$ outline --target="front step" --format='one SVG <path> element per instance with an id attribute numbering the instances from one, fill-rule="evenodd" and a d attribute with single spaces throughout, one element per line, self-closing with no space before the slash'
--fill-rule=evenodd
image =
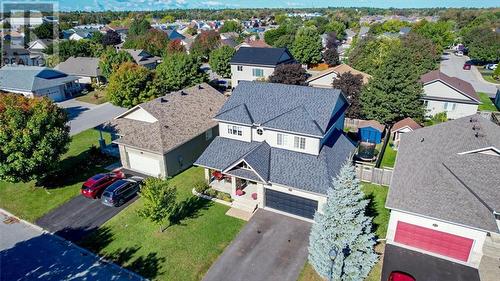
<path id="1" fill-rule="evenodd" d="M 258 204 L 251 201 L 246 201 L 236 200 L 232 202 L 231 207 L 235 208 L 240 209 L 247 212 L 252 213 L 257 209 L 258 205 Z"/>

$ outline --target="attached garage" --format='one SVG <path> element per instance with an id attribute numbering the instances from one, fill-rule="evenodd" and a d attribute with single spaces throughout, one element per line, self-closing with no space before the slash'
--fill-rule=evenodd
<path id="1" fill-rule="evenodd" d="M 441 255 L 462 261 L 467 262 L 473 245 L 474 240 L 456 235 L 451 234 L 403 222 L 398 221 L 394 240 L 395 242 L 413 247 Z"/>
<path id="2" fill-rule="evenodd" d="M 265 189 L 265 205 L 266 207 L 295 215 L 310 219 L 313 219 L 315 213 L 318 208 L 318 201 L 289 194 L 277 191 L 270 189 Z"/>
<path id="3" fill-rule="evenodd" d="M 154 176 L 162 175 L 161 169 L 161 165 L 160 160 L 156 157 L 160 156 L 146 154 L 139 151 L 134 151 L 128 150 L 127 152 L 129 164 L 130 169 L 149 175 Z"/>

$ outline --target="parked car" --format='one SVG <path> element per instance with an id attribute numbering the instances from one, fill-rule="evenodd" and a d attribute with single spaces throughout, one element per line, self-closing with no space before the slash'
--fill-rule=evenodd
<path id="1" fill-rule="evenodd" d="M 101 201 L 104 205 L 118 207 L 122 205 L 130 199 L 136 195 L 140 188 L 141 181 L 136 180 L 132 179 L 120 179 L 115 182 L 106 188 L 101 197 Z"/>
<path id="2" fill-rule="evenodd" d="M 465 63 L 463 67 L 464 70 L 470 70 L 471 68 L 471 64 L 467 63 Z"/>
<path id="3" fill-rule="evenodd" d="M 490 64 L 492 63 L 485 65 L 485 68 L 489 70 L 494 70 L 496 69 L 498 64 Z"/>
<path id="4" fill-rule="evenodd" d="M 388 279 L 388 281 L 416 281 L 416 279 L 410 275 L 406 273 L 397 271 L 392 271 Z"/>
<path id="5" fill-rule="evenodd" d="M 100 197 L 104 190 L 110 185 L 118 180 L 123 179 L 125 175 L 120 171 L 109 173 L 104 173 L 98 174 L 88 179 L 82 186 L 81 190 L 81 194 L 86 197 L 94 199 Z"/>
<path id="6" fill-rule="evenodd" d="M 463 52 L 461 51 L 456 51 L 455 54 L 457 56 L 463 56 Z"/>

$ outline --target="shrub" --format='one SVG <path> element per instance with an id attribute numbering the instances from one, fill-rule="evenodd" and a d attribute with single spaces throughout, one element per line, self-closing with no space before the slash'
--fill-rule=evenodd
<path id="1" fill-rule="evenodd" d="M 205 194 L 206 192 L 210 187 L 205 181 L 200 181 L 196 183 L 195 183 L 194 187 L 195 191 L 201 194 Z"/>

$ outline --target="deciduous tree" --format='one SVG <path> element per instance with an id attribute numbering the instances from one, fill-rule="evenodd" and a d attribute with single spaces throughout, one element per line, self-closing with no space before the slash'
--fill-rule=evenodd
<path id="1" fill-rule="evenodd" d="M 218 32 L 212 30 L 208 31 L 202 31 L 195 39 L 191 47 L 190 52 L 196 56 L 205 58 L 208 57 L 209 53 L 220 46 L 220 37 Z"/>
<path id="2" fill-rule="evenodd" d="M 327 200 L 321 212 L 316 212 L 309 239 L 309 261 L 318 274 L 325 278 L 333 280 L 364 280 L 377 261 L 377 256 L 374 251 L 375 239 L 374 235 L 371 231 L 372 225 L 372 219 L 364 214 L 369 201 L 364 199 L 364 195 L 361 189 L 360 182 L 356 176 L 355 168 L 351 162 L 346 162 L 342 167 L 340 173 L 333 181 L 332 186 L 327 192 Z M 336 258 L 333 267 L 330 253 L 335 253 L 331 249 L 335 249 Z"/>
<path id="3" fill-rule="evenodd" d="M 129 27 L 128 34 L 128 35 L 133 36 L 137 36 L 145 34 L 151 27 L 151 26 L 148 20 L 143 17 L 139 17 L 141 18 L 137 18 L 133 19 Z"/>
<path id="4" fill-rule="evenodd" d="M 229 63 L 235 52 L 234 48 L 227 46 L 223 46 L 214 50 L 210 53 L 209 60 L 209 64 L 212 70 L 223 77 L 227 78 L 231 76 L 231 67 Z"/>
<path id="5" fill-rule="evenodd" d="M 110 76 L 108 85 L 106 88 L 106 95 L 108 99 L 112 104 L 123 107 L 130 108 L 138 104 L 148 101 L 157 96 L 155 89 L 152 86 L 153 74 L 148 69 L 131 62 L 124 62 Z"/>
<path id="6" fill-rule="evenodd" d="M 231 32 L 238 32 L 238 33 L 242 31 L 242 26 L 238 21 L 232 20 L 227 20 L 229 21 L 225 21 L 223 26 L 221 27 L 219 31 L 220 33 Z"/>
<path id="7" fill-rule="evenodd" d="M 99 67 L 103 76 L 109 78 L 113 71 L 117 69 L 122 63 L 127 62 L 133 62 L 132 56 L 128 53 L 124 51 L 120 51 L 116 52 L 113 48 L 108 48 L 100 57 Z"/>
<path id="8" fill-rule="evenodd" d="M 322 46 L 321 39 L 315 27 L 301 27 L 297 32 L 292 48 L 292 53 L 296 60 L 303 64 L 313 64 L 317 63 L 321 61 L 321 54 Z"/>
<path id="9" fill-rule="evenodd" d="M 70 140 L 67 113 L 47 98 L 26 98 L 20 95 L 1 93 L 0 98 L 0 180 L 15 182 L 40 181 L 56 168 L 62 154 L 67 151 Z"/>
<path id="10" fill-rule="evenodd" d="M 330 67 L 336 66 L 340 64 L 340 61 L 339 54 L 336 48 L 332 48 L 325 51 L 324 51 L 322 55 L 325 62 Z"/>
<path id="11" fill-rule="evenodd" d="M 147 219 L 159 226 L 159 231 L 163 232 L 166 221 L 171 215 L 171 214 L 175 209 L 176 204 L 177 191 L 175 187 L 171 186 L 169 181 L 167 180 L 156 178 L 147 178 L 139 193 L 139 195 L 145 204 L 138 210 L 139 217 L 140 216 Z"/>
<path id="12" fill-rule="evenodd" d="M 332 84 L 333 88 L 340 89 L 344 94 L 347 98 L 350 104 L 346 114 L 348 118 L 353 118 L 360 119 L 362 116 L 361 105 L 360 100 L 360 96 L 363 86 L 363 77 L 359 74 L 355 75 L 350 72 L 348 72 L 339 75 L 336 79 L 334 79 Z"/>
<path id="13" fill-rule="evenodd" d="M 270 83 L 278 83 L 294 85 L 305 85 L 308 77 L 306 70 L 299 64 L 282 64 L 277 66 L 273 73 L 269 78 Z"/>
<path id="14" fill-rule="evenodd" d="M 469 32 L 465 34 L 464 39 L 469 49 L 469 56 L 474 59 L 486 62 L 492 62 L 500 60 L 500 36 L 495 31 L 485 25 L 480 27 L 474 28 Z"/>
<path id="15" fill-rule="evenodd" d="M 121 38 L 119 34 L 116 31 L 112 30 L 108 30 L 104 36 L 103 36 L 101 41 L 104 46 L 113 46 L 121 43 Z"/>
<path id="16" fill-rule="evenodd" d="M 167 48 L 167 54 L 180 53 L 186 53 L 186 49 L 182 44 L 181 40 L 179 39 L 175 39 L 177 40 L 173 40 L 169 41 Z"/>
<path id="17" fill-rule="evenodd" d="M 206 74 L 200 69 L 201 63 L 197 57 L 183 53 L 173 53 L 175 54 L 170 54 L 164 57 L 163 62 L 159 64 L 156 70 L 155 86 L 160 93 L 165 93 L 178 90 L 206 81 L 208 78 Z"/>

